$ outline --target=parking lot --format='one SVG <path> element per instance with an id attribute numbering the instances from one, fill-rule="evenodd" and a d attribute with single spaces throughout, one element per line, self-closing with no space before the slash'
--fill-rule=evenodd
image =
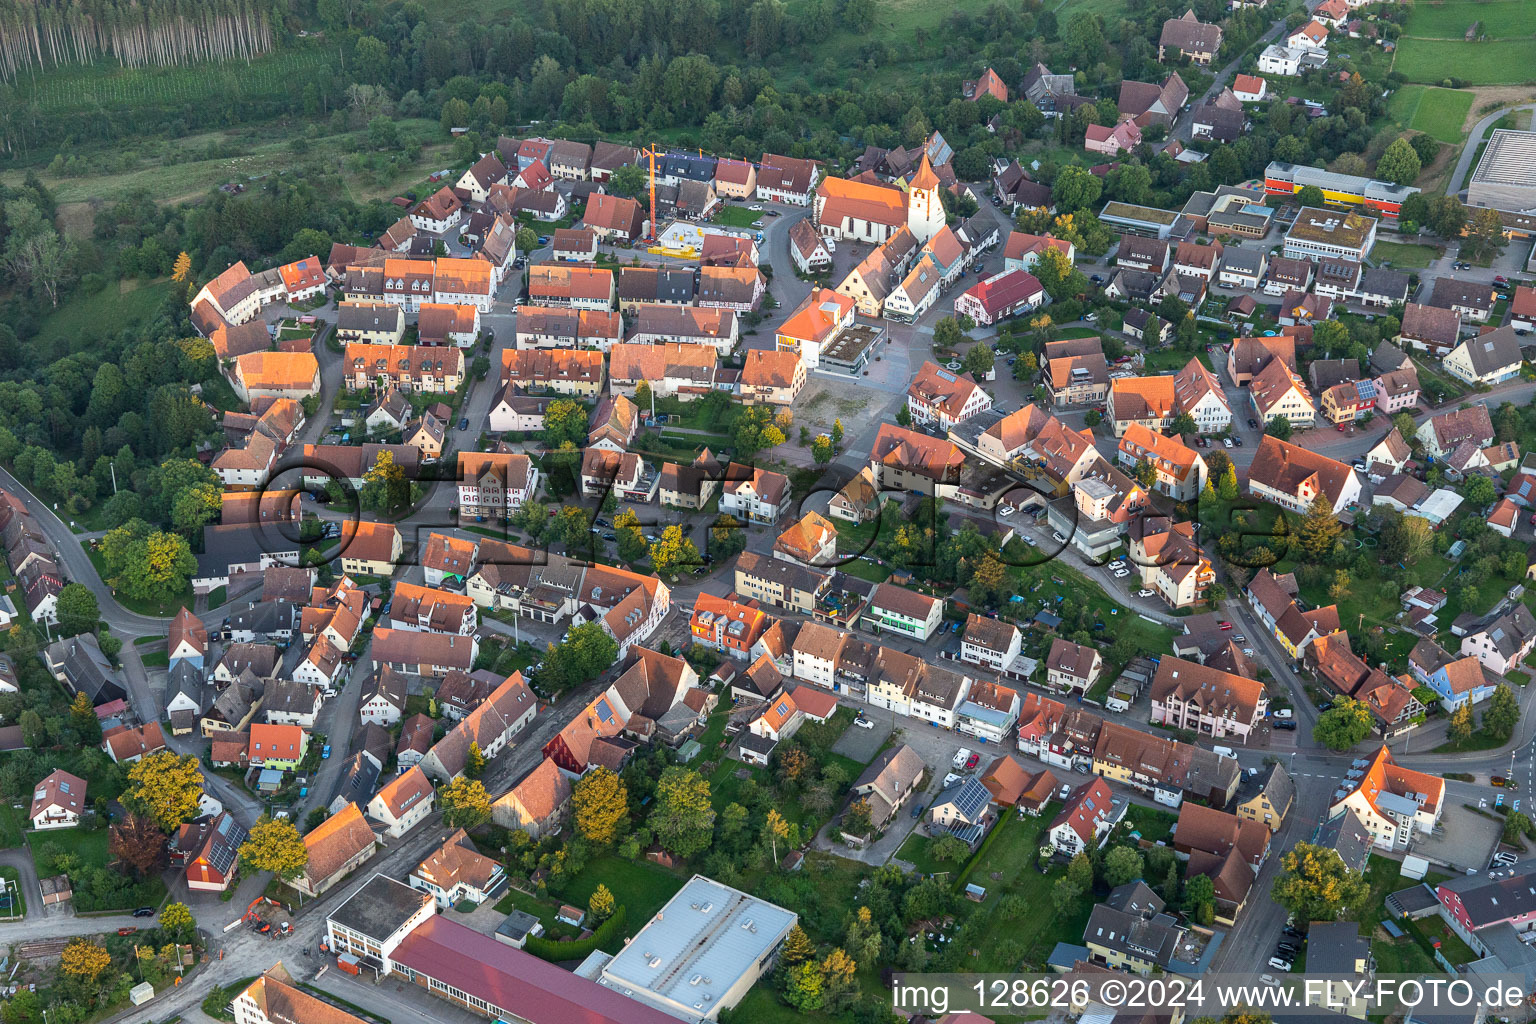
<path id="1" fill-rule="evenodd" d="M 1502 827 L 1499 822 L 1479 814 L 1460 804 L 1447 801 L 1440 820 L 1433 834 L 1429 836 L 1417 835 L 1411 852 L 1433 862 L 1446 865 L 1460 870 L 1473 869 L 1480 871 L 1485 869 L 1502 836 Z"/>

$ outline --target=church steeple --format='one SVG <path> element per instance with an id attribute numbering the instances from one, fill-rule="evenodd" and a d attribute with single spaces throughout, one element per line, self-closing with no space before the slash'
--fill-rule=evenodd
<path id="1" fill-rule="evenodd" d="M 911 181 L 908 190 L 908 226 L 920 244 L 926 243 L 945 227 L 946 219 L 940 194 L 940 182 L 925 151 L 918 170 Z"/>

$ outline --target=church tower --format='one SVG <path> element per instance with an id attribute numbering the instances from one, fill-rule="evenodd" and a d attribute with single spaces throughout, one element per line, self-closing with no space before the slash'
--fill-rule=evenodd
<path id="1" fill-rule="evenodd" d="M 925 152 L 919 169 L 913 178 L 908 189 L 907 223 L 909 228 L 920 244 L 925 244 L 946 226 L 946 218 L 940 195 L 940 183 Z"/>

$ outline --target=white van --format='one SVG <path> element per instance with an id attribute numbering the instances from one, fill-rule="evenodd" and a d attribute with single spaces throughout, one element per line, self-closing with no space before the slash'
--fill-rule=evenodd
<path id="1" fill-rule="evenodd" d="M 1216 754 L 1223 757 L 1236 758 L 1235 752 L 1232 748 L 1224 746 L 1215 746 L 1213 749 Z"/>

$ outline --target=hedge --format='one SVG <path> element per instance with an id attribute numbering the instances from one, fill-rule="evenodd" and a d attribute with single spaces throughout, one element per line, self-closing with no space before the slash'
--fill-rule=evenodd
<path id="1" fill-rule="evenodd" d="M 551 962 L 583 960 L 595 950 L 614 951 L 624 931 L 626 912 L 625 907 L 621 905 L 616 908 L 612 916 L 600 925 L 588 938 L 571 941 L 561 941 L 538 936 L 528 936 L 524 947 L 524 951 Z"/>

